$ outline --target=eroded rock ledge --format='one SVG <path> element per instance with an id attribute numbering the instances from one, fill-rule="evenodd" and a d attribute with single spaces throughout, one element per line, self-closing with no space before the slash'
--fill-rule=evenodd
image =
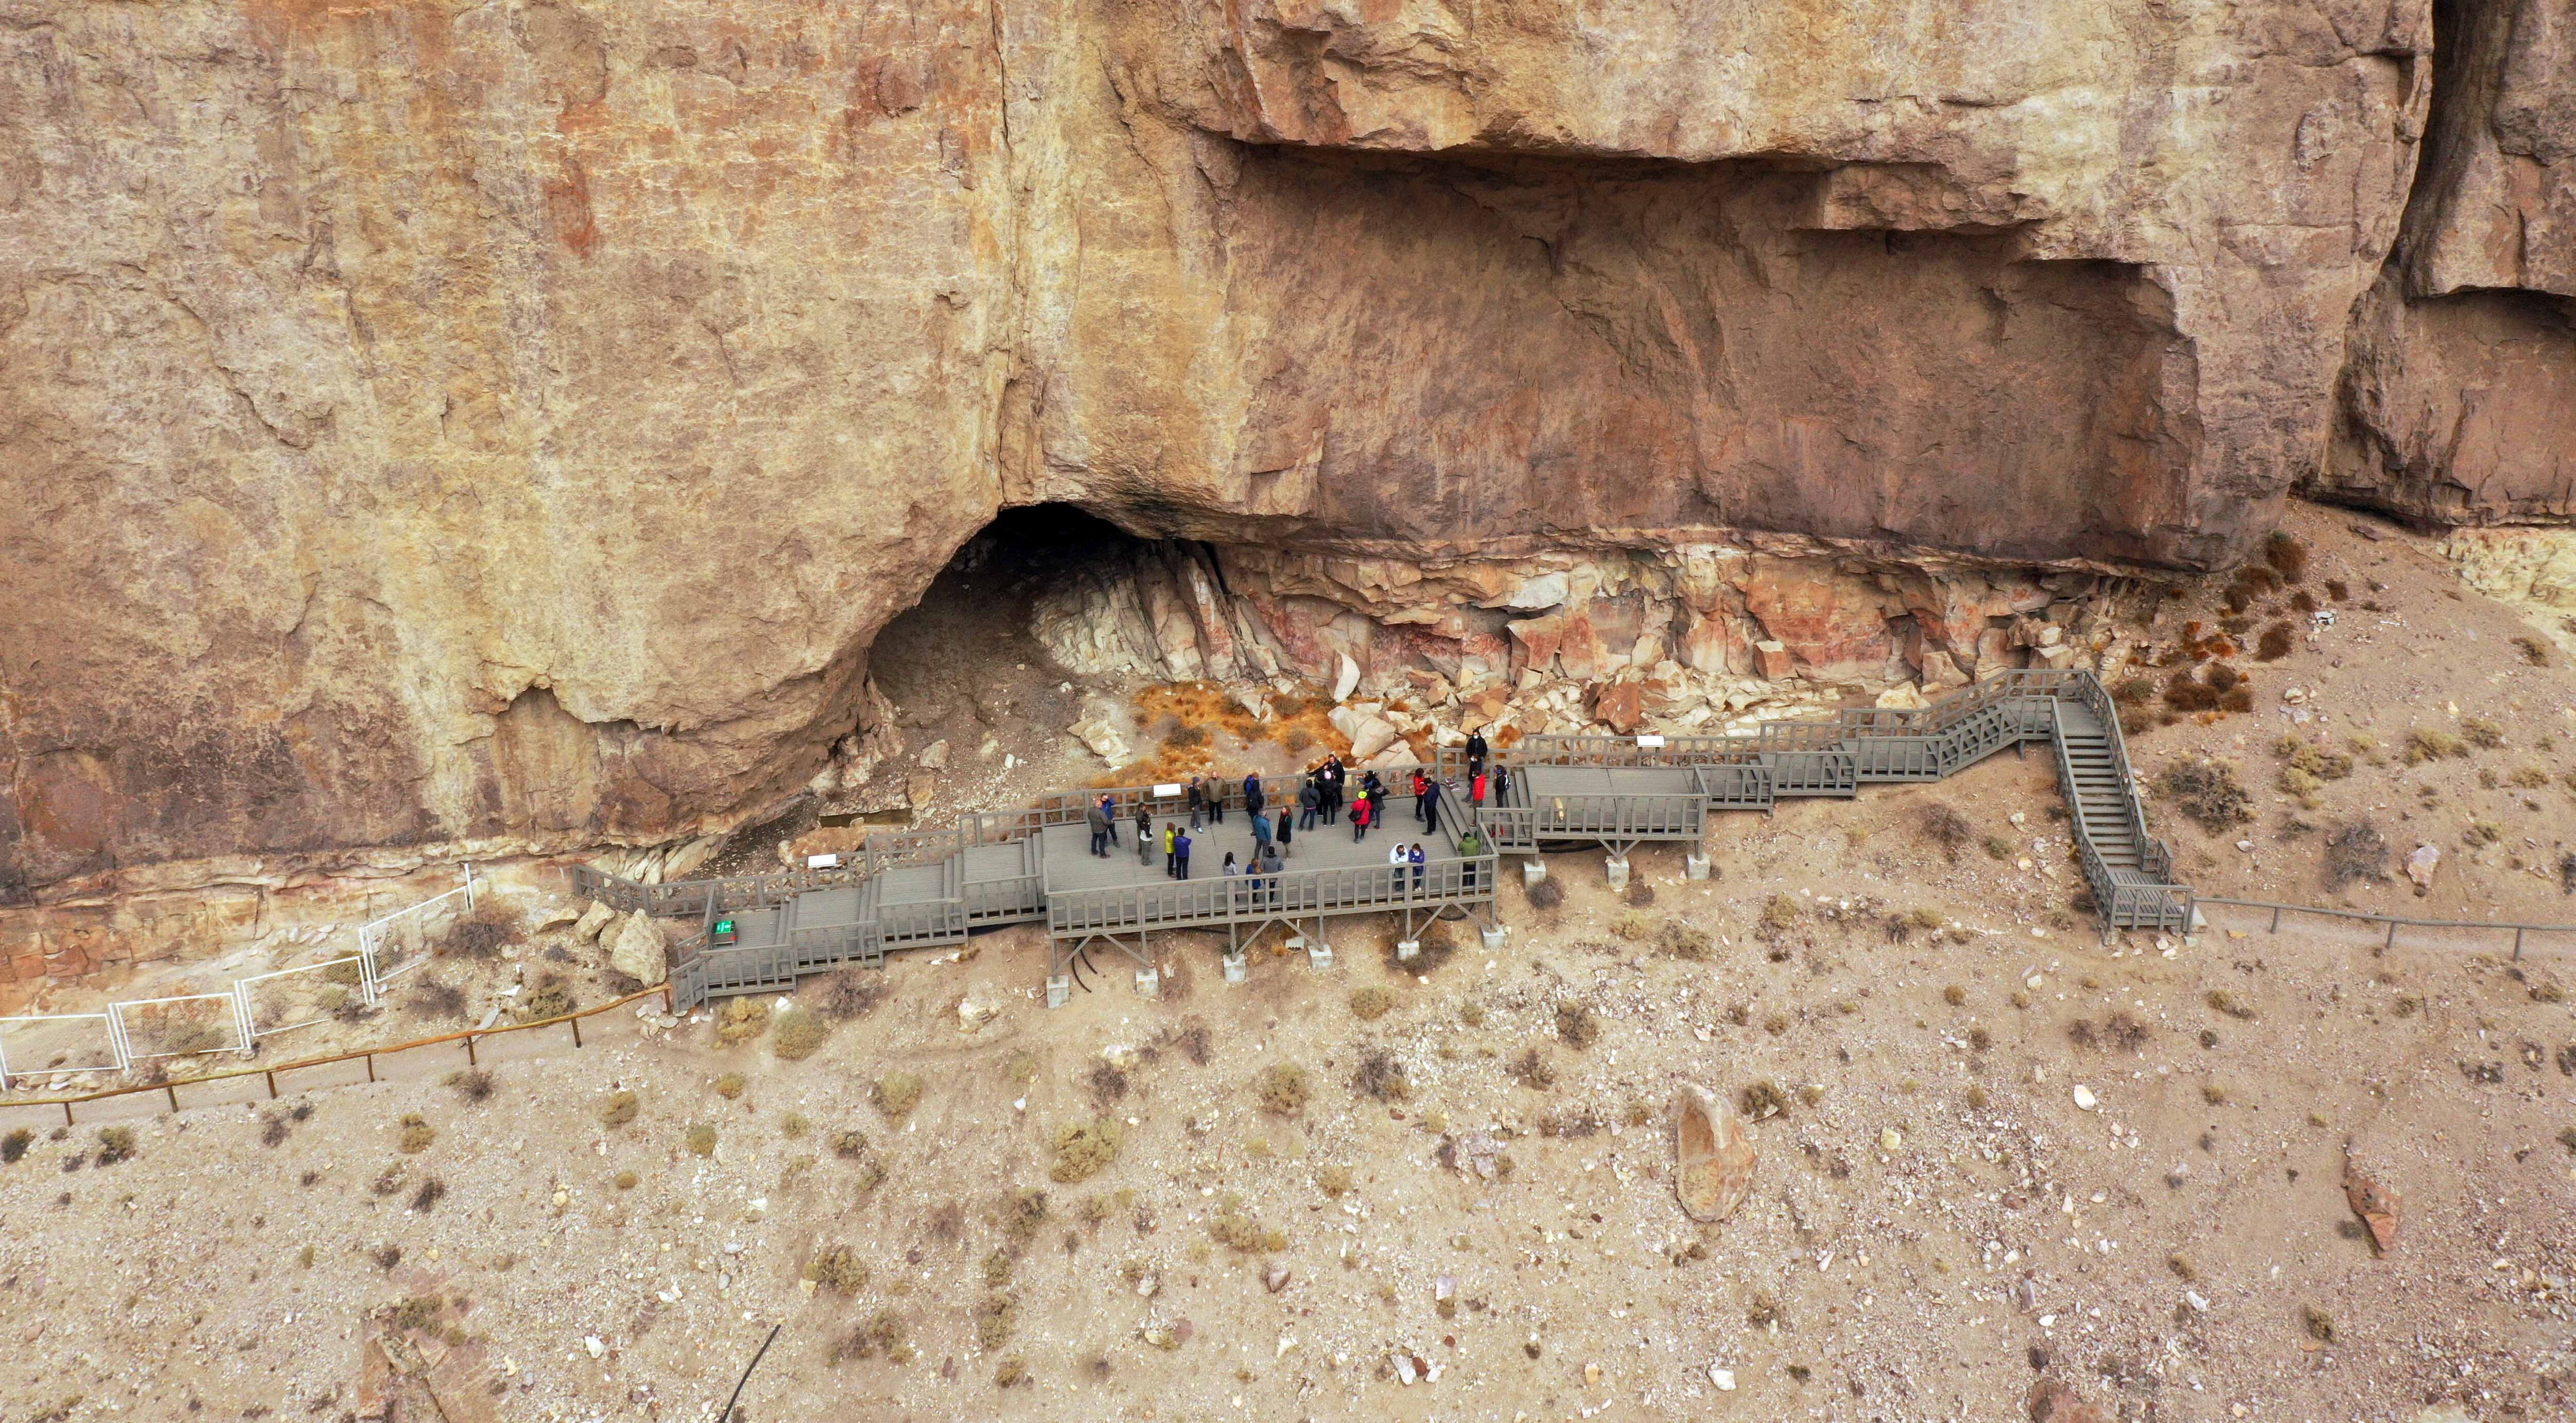
<path id="1" fill-rule="evenodd" d="M 2435 83 L 2431 14 L 2413 0 L 2165 9 L 1613 3 L 1580 11 L 1054 3 L 813 10 L 758 1 L 0 4 L 0 490 L 19 516 L 1 524 L 0 892 L 18 900 L 223 856 L 316 866 L 349 851 L 664 844 L 717 831 L 795 794 L 877 732 L 868 649 L 997 510 L 1057 500 L 1220 550 L 1209 570 L 1291 660 L 1363 647 L 1373 676 L 1473 657 L 1497 674 L 1677 668 L 1711 678 L 1787 671 L 1866 685 L 2031 654 L 2025 629 L 2085 579 L 2223 568 L 2254 545 L 2294 481 L 2322 479 L 2338 390 L 2428 381 L 2412 307 L 2380 319 L 2404 379 L 2345 365 L 2345 323 L 2388 266 Z M 2559 164 L 2549 65 L 2565 0 L 2516 0 L 2495 147 L 2518 184 Z M 2431 449 L 2404 396 L 2343 448 Z M 1566 600 L 1532 605 L 1526 585 L 1563 575 Z"/>

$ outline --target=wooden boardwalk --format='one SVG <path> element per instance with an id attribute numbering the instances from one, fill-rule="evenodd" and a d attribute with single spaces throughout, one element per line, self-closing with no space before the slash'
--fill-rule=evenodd
<path id="1" fill-rule="evenodd" d="M 2054 746 L 2081 862 L 2104 929 L 2187 929 L 2195 921 L 2191 890 L 2172 881 L 2170 853 L 2148 834 L 2110 699 L 2090 672 L 2007 672 L 1915 711 L 1861 710 L 1729 736 L 1531 737 L 1493 754 L 1509 786 L 1485 806 L 1464 805 L 1465 765 L 1454 749 L 1426 769 L 1450 788 L 1437 831 L 1425 832 L 1408 795 L 1389 798 L 1386 822 L 1355 841 L 1347 821 L 1299 832 L 1278 875 L 1221 874 L 1224 852 L 1250 862 L 1250 819 L 1237 807 L 1196 833 L 1188 880 L 1167 875 L 1159 846 L 1140 860 L 1132 838 L 1139 805 L 1159 828 L 1187 814 L 1177 785 L 1064 792 L 1019 812 L 968 816 L 947 829 L 871 835 L 866 849 L 835 868 L 648 886 L 577 868 L 576 888 L 615 907 L 698 919 L 671 972 L 679 1003 L 692 1008 L 709 997 L 791 987 L 799 975 L 847 963 L 881 965 L 886 952 L 959 943 L 976 930 L 1017 922 L 1045 922 L 1051 938 L 1050 1002 L 1062 1002 L 1100 945 L 1137 959 L 1141 986 L 1151 987 L 1150 933 L 1222 929 L 1231 977 L 1249 939 L 1277 926 L 1319 963 L 1330 962 L 1327 921 L 1352 914 L 1395 913 L 1408 940 L 1435 917 L 1469 918 L 1490 929 L 1501 856 L 1598 845 L 1620 859 L 1644 841 L 1704 841 L 1708 815 L 1723 810 L 1767 811 L 1782 797 L 1852 797 L 1866 784 L 1937 781 L 2004 749 L 2038 741 Z M 1086 811 L 1103 794 L 1119 808 L 1119 846 L 1104 858 L 1090 853 Z M 1389 847 L 1423 841 L 1425 864 L 1388 864 Z M 1413 767 L 1380 768 L 1388 785 L 1409 785 Z"/>

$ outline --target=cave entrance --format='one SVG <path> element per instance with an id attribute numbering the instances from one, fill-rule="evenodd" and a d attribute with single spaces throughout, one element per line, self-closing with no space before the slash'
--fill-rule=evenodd
<path id="1" fill-rule="evenodd" d="M 891 702 L 906 733 L 947 728 L 961 709 L 984 714 L 978 725 L 991 732 L 1004 722 L 1022 686 L 1060 688 L 1064 674 L 1031 633 L 1032 611 L 1041 599 L 1072 581 L 1130 564 L 1150 543 L 1075 505 L 1053 502 L 1002 510 L 988 526 L 961 546 L 916 604 L 887 623 L 869 654 L 871 671 L 880 692 Z"/>

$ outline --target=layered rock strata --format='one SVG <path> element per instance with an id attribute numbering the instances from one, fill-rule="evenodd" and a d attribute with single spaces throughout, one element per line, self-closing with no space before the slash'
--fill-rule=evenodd
<path id="1" fill-rule="evenodd" d="M 2414 0 L 2149 8 L 1618 0 L 1588 9 L 1008 1 L 993 7 L 413 0 L 0 1 L 0 492 L 17 516 L 0 523 L 0 888 L 17 897 L 96 890 L 157 862 L 256 875 L 360 846 L 495 850 L 657 842 L 717 830 L 790 795 L 873 733 L 868 647 L 997 508 L 1064 499 L 1148 534 L 1208 541 L 1283 654 L 1364 642 L 1371 666 L 1636 664 L 1734 671 L 1772 642 L 1806 668 L 1867 683 L 1944 658 L 1967 674 L 2050 573 L 2188 573 L 2238 558 L 2324 456 L 2345 320 L 2389 255 L 2427 106 L 2431 26 Z M 1369 567 L 1415 567 L 1449 599 L 1370 585 Z M 1524 606 L 1523 582 L 1559 574 L 1568 599 Z"/>

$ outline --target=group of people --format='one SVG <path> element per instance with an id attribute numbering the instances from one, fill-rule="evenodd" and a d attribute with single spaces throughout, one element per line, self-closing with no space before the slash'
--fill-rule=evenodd
<path id="1" fill-rule="evenodd" d="M 1258 773 L 1242 777 L 1239 801 L 1247 816 L 1252 844 L 1242 861 L 1232 849 L 1224 854 L 1221 874 L 1269 876 L 1280 874 L 1298 833 L 1337 823 L 1347 806 L 1355 844 L 1382 823 L 1391 792 L 1374 770 L 1363 770 L 1352 788 L 1351 773 L 1338 754 L 1331 754 L 1300 776 L 1293 804 L 1283 798 L 1273 813 L 1268 786 Z M 1138 862 L 1148 866 L 1158 840 L 1167 877 L 1188 880 L 1195 833 L 1222 822 L 1236 787 L 1226 779 L 1193 777 L 1185 786 L 1186 827 L 1175 817 L 1156 829 L 1144 801 L 1138 800 L 1133 821 Z M 1474 806 L 1508 794 L 1508 769 L 1492 762 L 1485 738 L 1478 731 L 1465 742 L 1466 792 Z M 1458 789 L 1415 768 L 1410 784 L 1416 822 L 1425 834 L 1438 834 L 1443 800 Z M 1105 859 L 1122 846 L 1115 797 L 1103 794 L 1087 811 L 1091 855 Z M 1415 887 L 1423 885 L 1427 862 L 1426 845 L 1397 843 L 1390 851 L 1389 864 L 1411 867 Z M 1471 820 L 1459 845 L 1471 859 L 1484 850 Z"/>

